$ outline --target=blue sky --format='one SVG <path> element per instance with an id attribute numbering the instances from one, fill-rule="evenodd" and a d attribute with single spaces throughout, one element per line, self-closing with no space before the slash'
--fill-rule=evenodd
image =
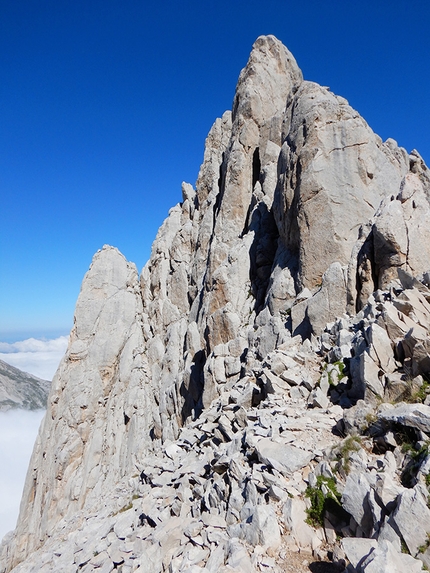
<path id="1" fill-rule="evenodd" d="M 307 79 L 319 82 L 348 99 L 382 138 L 392 137 L 409 151 L 414 147 L 430 162 L 429 62 L 430 50 L 430 4 L 422 0 L 371 1 L 255 0 L 158 1 L 142 0 L 0 0 L 0 179 L 1 203 L 0 248 L 0 340 L 11 342 L 31 336 L 52 337 L 67 333 L 72 325 L 73 311 L 81 282 L 95 251 L 107 243 L 116 246 L 140 269 L 148 258 L 152 241 L 169 208 L 181 200 L 181 181 L 195 182 L 202 157 L 205 137 L 215 118 L 230 109 L 239 72 L 246 63 L 253 42 L 260 34 L 275 34 L 293 52 Z"/>

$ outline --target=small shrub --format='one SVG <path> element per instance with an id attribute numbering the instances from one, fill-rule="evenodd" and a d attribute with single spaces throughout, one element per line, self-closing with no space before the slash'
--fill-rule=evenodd
<path id="1" fill-rule="evenodd" d="M 131 501 L 130 503 L 121 508 L 118 513 L 122 513 L 126 511 L 127 511 L 133 507 L 133 505 Z"/>
<path id="2" fill-rule="evenodd" d="M 408 442 L 404 442 L 402 445 L 401 450 L 403 453 L 407 454 L 415 461 L 421 461 L 428 456 L 429 452 L 429 445 L 430 445 L 427 441 L 421 448 L 417 449 L 415 447 L 412 443 Z"/>
<path id="3" fill-rule="evenodd" d="M 310 499 L 311 507 L 305 511 L 309 515 L 305 522 L 314 527 L 324 526 L 324 515 L 328 505 L 334 504 L 341 508 L 340 500 L 341 496 L 337 490 L 334 478 L 327 478 L 323 476 L 317 476 L 317 483 L 315 487 L 308 486 L 305 495 Z M 323 491 L 323 485 L 324 487 L 325 492 Z"/>
<path id="4" fill-rule="evenodd" d="M 344 372 L 345 365 L 343 361 L 340 360 L 333 363 L 338 369 L 341 376 L 343 376 Z"/>
<path id="5" fill-rule="evenodd" d="M 426 542 L 422 545 L 418 547 L 418 552 L 421 553 L 425 553 L 426 551 L 430 546 L 430 535 L 428 532 Z"/>
<path id="6" fill-rule="evenodd" d="M 410 552 L 407 546 L 405 541 L 404 541 L 403 537 L 400 538 L 401 544 L 401 553 L 408 554 L 410 555 Z"/>
<path id="7" fill-rule="evenodd" d="M 375 423 L 377 420 L 378 419 L 376 413 L 374 412 L 368 412 L 365 417 L 366 422 L 368 426 L 368 427 Z"/>
<path id="8" fill-rule="evenodd" d="M 330 386 L 335 386 L 338 384 L 339 380 L 343 378 L 345 365 L 343 361 L 339 360 L 331 364 L 323 364 L 321 379 L 325 372 L 327 375 L 328 382 Z M 336 367 L 328 370 L 329 366 Z"/>
<path id="9" fill-rule="evenodd" d="M 430 443 L 428 441 L 419 448 L 417 448 L 415 443 L 411 443 L 411 441 L 402 442 L 401 451 L 406 455 L 404 468 L 401 475 L 401 483 L 406 487 L 412 487 L 416 483 L 417 473 L 422 464 L 422 463 L 429 454 Z M 428 487 L 427 482 L 430 478 L 425 477 L 427 487 Z"/>
<path id="10" fill-rule="evenodd" d="M 414 395 L 414 401 L 417 402 L 423 403 L 427 397 L 428 396 L 428 392 L 430 389 L 430 385 L 428 381 L 424 381 L 422 385 L 419 389 Z"/>
<path id="11" fill-rule="evenodd" d="M 361 449 L 362 445 L 360 436 L 352 435 L 346 438 L 338 449 L 336 455 L 346 475 L 348 475 L 350 471 L 350 456 L 352 452 L 357 452 Z"/>
<path id="12" fill-rule="evenodd" d="M 363 424 L 360 427 L 360 431 L 362 434 L 371 433 L 372 429 L 373 426 L 378 422 L 378 418 L 375 412 L 368 412 L 365 416 Z"/>

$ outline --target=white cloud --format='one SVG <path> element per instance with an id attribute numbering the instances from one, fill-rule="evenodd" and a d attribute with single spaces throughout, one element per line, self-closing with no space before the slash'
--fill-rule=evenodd
<path id="1" fill-rule="evenodd" d="M 0 413 L 0 540 L 9 531 L 15 528 L 27 469 L 39 426 L 44 413 L 42 410 L 36 411 L 12 410 Z"/>
<path id="2" fill-rule="evenodd" d="M 9 531 L 15 528 L 27 469 L 38 430 L 44 411 L 11 410 L 0 414 L 0 540 Z M 69 337 L 63 336 L 56 339 L 48 340 L 29 339 L 13 343 L 0 342 L 0 359 L 26 372 L 47 380 L 51 380 L 67 347 Z"/>
<path id="3" fill-rule="evenodd" d="M 52 340 L 40 340 L 32 338 L 22 341 L 11 343 L 0 342 L 0 359 L 9 364 L 40 378 L 48 380 L 52 379 L 67 348 L 68 340 L 68 336 L 62 336 Z"/>

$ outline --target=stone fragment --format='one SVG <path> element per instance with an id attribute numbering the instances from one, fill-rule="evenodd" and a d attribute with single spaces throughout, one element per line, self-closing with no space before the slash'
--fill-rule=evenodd
<path id="1" fill-rule="evenodd" d="M 399 495 L 405 491 L 405 488 L 400 485 L 394 481 L 390 474 L 385 472 L 378 474 L 375 486 L 375 490 L 388 512 L 391 512 L 394 507 L 396 500 Z"/>
<path id="2" fill-rule="evenodd" d="M 383 540 L 370 552 L 368 556 L 364 558 L 360 564 L 361 570 L 365 573 L 403 573 L 406 571 L 416 573 L 422 572 L 422 562 L 409 555 L 402 553 L 398 553 L 389 541 Z"/>
<path id="3" fill-rule="evenodd" d="M 368 328 L 366 332 L 366 336 L 368 340 L 370 348 L 369 351 L 371 357 L 385 373 L 393 372 L 396 367 L 394 360 L 392 345 L 387 333 L 385 329 L 381 328 L 377 323 L 372 323 Z"/>
<path id="4" fill-rule="evenodd" d="M 119 539 L 124 539 L 128 536 L 133 532 L 136 519 L 137 515 L 135 509 L 130 509 L 125 511 L 116 522 L 114 526 L 114 531 Z"/>
<path id="5" fill-rule="evenodd" d="M 281 473 L 289 475 L 302 468 L 313 458 L 313 453 L 308 451 L 303 450 L 292 445 L 272 441 L 270 438 L 261 438 L 255 445 L 258 456 L 261 462 L 273 467 Z"/>
<path id="6" fill-rule="evenodd" d="M 316 408 L 321 408 L 326 409 L 329 404 L 329 400 L 326 394 L 322 391 L 320 387 L 318 387 L 312 390 L 308 399 L 308 404 Z"/>
<path id="7" fill-rule="evenodd" d="M 370 486 L 369 482 L 364 474 L 350 474 L 347 478 L 341 499 L 341 502 L 344 509 L 353 516 L 356 522 L 365 532 L 370 533 L 373 525 L 369 500 Z"/>
<path id="8" fill-rule="evenodd" d="M 345 428 L 345 432 L 348 434 L 360 434 L 364 427 L 371 425 L 368 423 L 374 419 L 374 407 L 363 400 L 358 400 L 354 406 L 343 411 L 343 420 Z"/>
<path id="9" fill-rule="evenodd" d="M 398 553 L 401 553 L 402 549 L 401 540 L 397 528 L 394 523 L 391 516 L 386 518 L 380 526 L 378 536 L 378 541 L 388 540 L 391 543 Z"/>
<path id="10" fill-rule="evenodd" d="M 384 387 L 381 381 L 380 375 L 381 373 L 378 366 L 367 352 L 363 352 L 360 357 L 359 368 L 359 383 L 356 378 L 354 381 L 355 385 L 358 382 L 363 390 L 363 398 L 368 401 L 375 402 L 376 398 L 382 398 L 384 395 Z"/>
<path id="11" fill-rule="evenodd" d="M 399 495 L 397 507 L 392 515 L 392 519 L 397 528 L 400 532 L 411 554 L 416 557 L 420 551 L 420 547 L 426 545 L 428 540 L 428 535 L 430 532 L 430 510 L 427 506 L 426 502 L 418 486 L 412 489 L 407 489 Z"/>
<path id="12" fill-rule="evenodd" d="M 227 551 L 227 564 L 235 570 L 244 573 L 255 573 L 255 571 L 248 553 L 245 547 L 241 544 L 239 540 L 235 539 L 231 539 L 228 544 Z"/>
<path id="13" fill-rule="evenodd" d="M 307 517 L 306 508 L 304 501 L 297 497 L 287 499 L 283 507 L 283 518 L 286 530 L 289 532 L 297 547 L 302 548 L 310 547 L 314 543 L 315 535 L 314 531 L 306 522 Z"/>
<path id="14" fill-rule="evenodd" d="M 398 424 L 415 428 L 424 432 L 430 435 L 430 406 L 422 404 L 406 404 L 402 403 L 395 407 L 378 413 L 378 419 L 388 422 L 392 422 Z"/>
<path id="15" fill-rule="evenodd" d="M 260 545 L 268 549 L 277 550 L 281 544 L 281 536 L 275 512 L 271 505 L 257 505 L 250 514 L 243 526 L 244 536 L 245 540 L 251 545 Z"/>
<path id="16" fill-rule="evenodd" d="M 210 555 L 206 563 L 206 569 L 211 573 L 218 573 L 219 568 L 225 564 L 225 550 L 224 545 L 218 545 L 212 547 Z"/>
<path id="17" fill-rule="evenodd" d="M 341 544 L 343 550 L 346 556 L 355 569 L 356 569 L 363 560 L 372 550 L 378 546 L 378 542 L 374 539 L 358 538 L 346 537 L 342 539 Z"/>

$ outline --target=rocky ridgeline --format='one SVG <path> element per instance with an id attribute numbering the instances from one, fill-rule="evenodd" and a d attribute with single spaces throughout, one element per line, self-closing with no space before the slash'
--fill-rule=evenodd
<path id="1" fill-rule="evenodd" d="M 140 274 L 115 248 L 105 247 L 97 253 L 81 287 L 69 347 L 52 384 L 48 407 L 30 463 L 17 528 L 2 544 L 2 571 L 26 572 L 75 571 L 209 572 L 288 571 L 297 552 L 315 559 L 333 558 L 336 571 L 372 573 L 414 571 L 430 563 L 429 455 L 430 409 L 428 393 L 430 304 L 429 273 L 430 180 L 427 168 L 416 150 L 409 154 L 392 140 L 382 141 L 344 99 L 303 78 L 292 55 L 272 36 L 258 38 L 237 87 L 232 110 L 216 121 L 209 134 L 196 188 L 183 184 L 183 202 L 171 210 L 154 243 L 150 260 Z"/>
<path id="2" fill-rule="evenodd" d="M 46 408 L 47 399 L 51 383 L 50 381 L 43 380 L 12 366 L 1 360 L 0 361 L 0 412 L 15 409 L 33 410 Z"/>

